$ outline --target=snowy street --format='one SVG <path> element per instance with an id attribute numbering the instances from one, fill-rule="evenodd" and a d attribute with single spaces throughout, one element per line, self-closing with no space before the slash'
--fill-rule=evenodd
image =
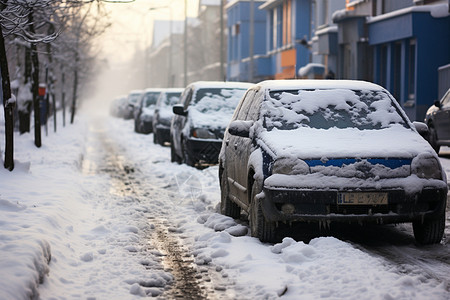
<path id="1" fill-rule="evenodd" d="M 153 144 L 152 136 L 133 133 L 133 122 L 102 115 L 80 115 L 74 125 L 67 125 L 56 133 L 50 132 L 41 149 L 34 148 L 31 135 L 16 135 L 16 168 L 12 174 L 5 170 L 0 171 L 0 299 L 138 299 L 152 296 L 161 299 L 316 299 L 450 299 L 450 249 L 450 220 L 448 205 L 445 238 L 440 245 L 419 246 L 415 243 L 410 224 L 362 227 L 358 226 L 341 226 L 328 232 L 308 231 L 309 244 L 293 240 L 305 236 L 305 226 L 298 227 L 298 234 L 275 245 L 262 243 L 248 235 L 246 220 L 237 222 L 218 213 L 220 193 L 216 166 L 201 170 L 170 162 L 170 148 Z M 444 147 L 441 157 L 444 168 L 450 173 L 450 154 Z"/>

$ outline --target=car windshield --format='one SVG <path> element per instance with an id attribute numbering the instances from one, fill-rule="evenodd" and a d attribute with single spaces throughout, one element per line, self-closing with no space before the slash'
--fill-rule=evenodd
<path id="1" fill-rule="evenodd" d="M 283 130 L 290 130 L 303 127 L 322 129 L 337 128 L 357 128 L 361 130 L 368 129 L 380 129 L 390 127 L 394 124 L 399 124 L 409 129 L 408 124 L 389 95 L 385 92 L 381 91 L 338 89 L 318 89 L 316 90 L 282 91 L 272 91 L 264 102 L 261 112 L 263 119 L 264 125 L 269 131 L 275 128 Z"/>
<path id="2" fill-rule="evenodd" d="M 132 93 L 134 94 L 130 94 L 129 97 L 129 102 L 133 104 L 137 103 L 137 101 L 138 101 L 141 94 L 139 93 Z"/>
<path id="3" fill-rule="evenodd" d="M 164 102 L 164 106 L 171 106 L 179 102 L 179 99 L 181 95 L 181 92 L 171 92 L 163 94 L 164 99 L 163 104 Z"/>
<path id="4" fill-rule="evenodd" d="M 225 113 L 231 116 L 233 113 L 239 101 L 242 97 L 246 91 L 246 89 L 234 88 L 203 88 L 198 90 L 197 90 L 193 101 L 191 104 L 196 110 L 203 113 L 216 112 Z"/>
<path id="5" fill-rule="evenodd" d="M 147 92 L 144 96 L 144 97 L 143 101 L 144 107 L 148 107 L 151 105 L 155 105 L 160 94 L 160 92 Z"/>

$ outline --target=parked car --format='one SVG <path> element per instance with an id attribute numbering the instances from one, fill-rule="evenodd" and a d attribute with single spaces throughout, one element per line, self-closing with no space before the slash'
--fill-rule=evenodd
<path id="1" fill-rule="evenodd" d="M 428 141 L 438 154 L 441 146 L 450 146 L 450 88 L 446 93 L 440 101 L 436 101 L 433 106 L 430 107 L 426 113 L 425 122 L 428 126 L 429 130 L 429 137 Z"/>
<path id="2" fill-rule="evenodd" d="M 134 90 L 130 92 L 127 97 L 127 105 L 125 109 L 124 116 L 123 116 L 126 120 L 134 118 L 134 113 L 135 107 L 138 102 L 139 99 L 143 92 L 142 90 Z"/>
<path id="3" fill-rule="evenodd" d="M 115 98 L 110 104 L 110 115 L 115 117 L 122 118 L 124 117 L 127 105 L 127 97 L 126 95 L 122 95 Z"/>
<path id="4" fill-rule="evenodd" d="M 171 123 L 170 135 L 171 151 L 171 160 L 179 163 L 183 162 L 191 166 L 210 164 L 216 164 L 218 160 L 218 154 L 220 150 L 224 131 L 230 120 L 236 106 L 242 96 L 252 84 L 237 82 L 226 82 L 200 81 L 191 84 L 186 87 L 181 97 L 180 103 L 173 106 L 174 116 Z"/>
<path id="5" fill-rule="evenodd" d="M 374 223 L 378 224 L 412 222 L 415 239 L 422 244 L 440 243 L 444 231 L 447 190 L 446 175 L 443 171 L 436 153 L 419 133 L 426 134 L 427 128 L 424 123 L 412 124 L 395 99 L 382 87 L 368 82 L 339 80 L 282 80 L 261 82 L 249 90 L 239 104 L 226 131 L 219 157 L 219 173 L 221 192 L 221 212 L 236 219 L 243 210 L 249 215 L 251 234 L 263 241 L 273 241 L 276 237 L 276 228 L 280 223 L 291 224 L 297 222 L 315 222 L 321 225 L 335 222 Z"/>
<path id="6" fill-rule="evenodd" d="M 184 89 L 182 88 L 167 88 L 162 91 L 156 103 L 154 112 L 153 121 L 153 140 L 155 144 L 163 145 L 167 142 L 170 142 L 170 127 L 173 116 L 172 106 L 178 103 L 180 99 L 181 94 Z"/>
<path id="7" fill-rule="evenodd" d="M 153 125 L 152 125 L 154 113 L 155 106 L 158 99 L 163 89 L 159 88 L 149 88 L 144 90 L 137 102 L 134 108 L 134 128 L 135 132 L 147 134 L 153 132 Z"/>

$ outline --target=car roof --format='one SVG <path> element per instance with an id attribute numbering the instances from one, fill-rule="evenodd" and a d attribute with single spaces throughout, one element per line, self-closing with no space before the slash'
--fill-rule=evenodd
<path id="1" fill-rule="evenodd" d="M 376 84 L 370 82 L 357 80 L 317 80 L 300 79 L 296 80 L 268 80 L 260 82 L 255 86 L 260 86 L 263 88 L 268 89 L 272 91 L 282 90 L 305 89 L 336 89 L 340 88 L 344 89 L 361 90 L 376 90 L 380 91 L 385 89 L 384 88 Z"/>
<path id="2" fill-rule="evenodd" d="M 243 88 L 247 89 L 253 86 L 253 84 L 252 83 L 242 82 L 222 81 L 199 81 L 188 84 L 196 89 L 203 88 Z"/>
<path id="3" fill-rule="evenodd" d="M 146 92 L 160 92 L 164 90 L 164 88 L 147 88 L 143 91 Z"/>
<path id="4" fill-rule="evenodd" d="M 184 88 L 166 88 L 161 91 L 164 93 L 168 93 L 179 92 L 183 92 L 184 90 Z"/>

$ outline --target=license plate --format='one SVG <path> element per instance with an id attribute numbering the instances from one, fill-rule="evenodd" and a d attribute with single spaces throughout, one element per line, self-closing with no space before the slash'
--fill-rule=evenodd
<path id="1" fill-rule="evenodd" d="M 388 205 L 388 194 L 380 192 L 347 192 L 345 193 L 338 193 L 337 204 L 342 205 Z"/>

